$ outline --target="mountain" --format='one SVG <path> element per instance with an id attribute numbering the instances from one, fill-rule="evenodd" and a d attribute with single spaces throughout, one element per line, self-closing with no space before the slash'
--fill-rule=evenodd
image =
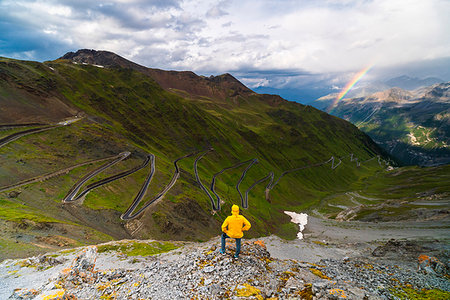
<path id="1" fill-rule="evenodd" d="M 328 107 L 328 111 L 332 114 L 350 121 L 370 136 L 388 152 L 404 164 L 411 165 L 415 164 L 423 166 L 446 164 L 450 162 L 450 94 L 449 89 L 450 83 L 442 83 L 412 91 L 408 91 L 398 88 L 393 88 L 364 97 L 345 99 L 333 107 Z M 318 107 L 323 108 L 327 103 L 328 97 L 318 101 Z"/>
<path id="2" fill-rule="evenodd" d="M 253 226 L 247 237 L 275 234 L 294 239 L 297 228 L 283 211 L 305 211 L 334 218 L 347 207 L 348 199 L 340 195 L 369 186 L 366 181 L 374 177 L 378 183 L 387 174 L 385 162 L 391 158 L 366 135 L 349 122 L 327 114 L 314 108 L 285 100 L 275 95 L 256 94 L 229 74 L 210 77 L 198 76 L 191 72 L 164 71 L 141 66 L 108 51 L 80 50 L 65 55 L 55 61 L 37 62 L 0 58 L 0 229 L 3 233 L 0 243 L 0 257 L 14 257 L 56 249 L 127 238 L 200 241 L 207 240 L 220 232 L 220 225 L 229 213 L 232 204 L 239 204 Z M 408 201 L 416 200 L 423 189 L 404 186 Z M 221 197 L 220 211 L 212 191 L 206 193 L 215 179 L 215 193 Z M 431 174 L 447 174 L 441 169 L 432 169 Z M 445 195 L 446 190 L 436 187 L 435 192 Z M 431 180 L 446 180 L 441 176 Z M 133 217 L 133 211 L 143 212 Z"/>
<path id="3" fill-rule="evenodd" d="M 99 51 L 86 49 L 82 49 L 75 52 L 70 52 L 59 58 L 70 60 L 77 63 L 95 65 L 110 68 L 122 68 L 131 69 L 147 75 L 157 82 L 163 88 L 175 92 L 184 92 L 183 96 L 203 96 L 213 98 L 218 98 L 222 100 L 228 97 L 234 97 L 238 95 L 248 96 L 254 93 L 231 75 L 227 73 L 219 76 L 209 76 L 211 77 L 198 76 L 194 73 L 189 71 L 168 71 L 145 67 L 125 59 L 111 52 L 105 51 Z"/>
<path id="4" fill-rule="evenodd" d="M 376 81 L 360 83 L 347 92 L 346 98 L 364 98 L 376 93 L 385 91 L 391 88 L 398 88 L 420 94 L 420 90 L 428 87 L 432 85 L 445 82 L 444 80 L 434 77 L 429 77 L 421 79 L 420 78 L 410 77 L 406 75 L 404 75 L 397 77 L 382 81 Z M 328 108 L 338 96 L 340 92 L 333 92 L 314 99 L 307 103 L 319 109 L 326 111 Z"/>

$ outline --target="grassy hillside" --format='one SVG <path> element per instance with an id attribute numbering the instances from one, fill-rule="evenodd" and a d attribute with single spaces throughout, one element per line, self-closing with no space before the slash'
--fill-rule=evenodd
<path id="1" fill-rule="evenodd" d="M 0 188 L 40 175 L 53 172 L 88 161 L 109 157 L 124 151 L 132 151 L 130 157 L 90 181 L 94 181 L 139 165 L 149 151 L 156 155 L 156 173 L 145 201 L 154 196 L 169 182 L 173 171 L 172 160 L 196 150 L 212 147 L 216 150 L 206 155 L 199 163 L 199 174 L 204 184 L 208 185 L 213 175 L 224 168 L 241 161 L 258 157 L 259 163 L 250 169 L 241 186 L 242 193 L 255 181 L 273 171 L 276 179 L 283 171 L 328 160 L 331 156 L 340 157 L 353 153 L 361 162 L 381 153 L 378 147 L 363 133 L 350 123 L 324 113 L 314 108 L 283 100 L 279 97 L 246 92 L 242 94 L 232 90 L 232 83 L 228 82 L 218 94 L 229 96 L 214 98 L 164 89 L 143 71 L 121 68 L 102 68 L 63 60 L 41 63 L 14 60 L 2 58 L 0 62 L 2 81 L 0 88 L 0 101 L 18 99 L 25 104 L 15 103 L 27 116 L 26 121 L 33 121 L 34 115 L 28 111 L 31 104 L 42 108 L 39 120 L 51 121 L 51 111 L 45 109 L 51 99 L 61 110 L 61 117 L 78 115 L 84 118 L 70 125 L 27 136 L 0 148 Z M 1 225 L 8 233 L 0 251 L 12 252 L 19 245 L 25 245 L 31 241 L 45 248 L 49 243 L 39 243 L 39 237 L 55 237 L 54 247 L 66 243 L 88 243 L 109 238 L 139 237 L 164 239 L 205 240 L 219 233 L 219 225 L 228 214 L 232 204 L 240 204 L 239 195 L 234 187 L 245 167 L 223 173 L 217 180 L 216 189 L 224 201 L 221 212 L 212 212 L 209 200 L 196 183 L 193 170 L 194 156 L 180 161 L 181 177 L 163 200 L 153 205 L 137 220 L 125 222 L 118 218 L 130 204 L 147 175 L 149 168 L 138 171 L 132 175 L 91 191 L 81 203 L 61 205 L 61 200 L 73 184 L 86 173 L 102 164 L 98 162 L 76 168 L 69 172 L 43 181 L 1 191 L 0 199 L 9 213 L 0 213 Z M 282 210 L 304 211 L 316 209 L 323 198 L 348 191 L 357 183 L 383 169 L 375 160 L 357 169 L 355 162 L 345 161 L 337 168 L 331 171 L 330 164 L 300 171 L 285 176 L 271 192 L 269 202 L 264 197 L 264 184 L 258 185 L 249 193 L 249 209 L 242 212 L 254 224 L 247 236 L 255 236 L 276 233 L 285 237 L 294 237 L 296 228 Z M 29 223 L 22 211 L 33 212 L 41 219 Z M 40 230 L 41 223 L 47 224 L 46 230 Z M 7 129 L 0 134 L 10 134 Z M 62 242 L 67 237 L 71 242 Z"/>

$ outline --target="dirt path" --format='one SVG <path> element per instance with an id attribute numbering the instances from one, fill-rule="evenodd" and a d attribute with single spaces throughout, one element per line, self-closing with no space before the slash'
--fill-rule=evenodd
<path id="1" fill-rule="evenodd" d="M 284 259 L 295 259 L 300 261 L 317 262 L 324 258 L 342 259 L 345 257 L 371 257 L 374 259 L 384 259 L 372 257 L 372 253 L 374 249 L 392 239 L 410 242 L 419 245 L 417 247 L 433 245 L 434 250 L 450 250 L 450 220 L 443 220 L 424 222 L 391 222 L 379 223 L 353 222 L 340 222 L 332 220 L 324 220 L 313 217 L 308 217 L 308 223 L 303 231 L 304 239 L 300 240 L 286 241 L 274 236 L 267 237 L 263 238 L 267 245 L 268 249 L 272 256 Z M 405 258 L 400 251 L 397 255 L 399 259 Z M 392 259 L 394 253 L 385 259 Z"/>

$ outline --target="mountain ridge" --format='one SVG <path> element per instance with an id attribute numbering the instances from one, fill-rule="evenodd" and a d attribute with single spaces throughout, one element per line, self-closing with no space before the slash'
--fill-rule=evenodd
<path id="1" fill-rule="evenodd" d="M 198 97 L 204 96 L 207 97 L 218 97 L 223 100 L 227 97 L 234 97 L 240 95 L 247 96 L 254 93 L 230 74 L 226 73 L 221 75 L 206 77 L 197 75 L 191 71 L 168 71 L 152 68 L 148 68 L 130 61 L 114 53 L 107 51 L 101 51 L 85 49 L 81 49 L 76 52 L 68 52 L 59 59 L 67 59 L 79 63 L 84 63 L 108 67 L 116 67 L 129 68 L 140 72 L 149 76 L 153 79 L 162 87 L 167 90 L 181 90 Z"/>
<path id="2" fill-rule="evenodd" d="M 430 165 L 450 163 L 450 151 L 449 147 L 450 123 L 449 115 L 450 111 L 450 83 L 435 84 L 413 91 L 408 91 L 398 88 L 393 88 L 364 97 L 350 98 L 343 99 L 332 106 L 328 104 L 332 98 L 326 97 L 318 100 L 315 106 L 327 110 L 332 114 L 350 121 L 368 134 L 376 141 L 381 144 L 384 149 L 406 164 Z"/>

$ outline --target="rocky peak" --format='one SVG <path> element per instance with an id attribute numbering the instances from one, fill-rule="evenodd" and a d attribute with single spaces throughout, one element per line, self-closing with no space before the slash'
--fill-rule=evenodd
<path id="1" fill-rule="evenodd" d="M 428 100 L 434 100 L 434 102 L 441 102 L 450 103 L 450 82 L 446 82 L 446 83 L 437 84 L 433 85 L 427 89 L 425 91 L 424 89 L 423 98 L 424 98 Z"/>
<path id="2" fill-rule="evenodd" d="M 404 90 L 400 88 L 395 87 L 384 91 L 375 93 L 370 96 L 369 99 L 373 101 L 374 100 L 384 102 L 402 102 L 407 101 L 413 98 L 413 94 L 411 92 Z"/>
<path id="3" fill-rule="evenodd" d="M 119 67 L 130 68 L 138 70 L 146 69 L 145 67 L 132 62 L 112 52 L 106 51 L 99 51 L 91 49 L 81 49 L 75 52 L 69 52 L 64 55 L 59 59 L 67 59 L 77 63 L 82 63 L 86 64 L 99 65 L 106 67 Z"/>

